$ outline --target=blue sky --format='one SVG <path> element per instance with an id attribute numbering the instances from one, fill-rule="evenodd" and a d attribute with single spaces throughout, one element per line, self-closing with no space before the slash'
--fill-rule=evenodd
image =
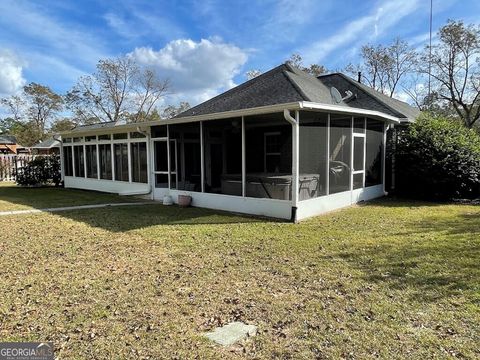
<path id="1" fill-rule="evenodd" d="M 135 1 L 49 0 L 26 1 L 16 0 L 1 0 L 0 6 L 0 94 L 4 96 L 16 92 L 23 84 L 33 81 L 47 85 L 60 93 L 67 91 L 79 76 L 93 72 L 97 61 L 102 58 L 131 54 L 141 63 L 156 67 L 162 76 L 170 78 L 174 93 L 165 101 L 172 104 L 186 99 L 193 105 L 246 80 L 245 72 L 250 69 L 267 70 L 283 62 L 294 52 L 301 53 L 306 63 L 318 62 L 332 69 L 340 69 L 350 62 L 358 62 L 359 47 L 366 43 L 387 43 L 396 37 L 400 37 L 421 48 L 428 38 L 429 0 L 342 1 L 328 0 L 281 0 L 249 1 L 205 0 L 176 1 L 140 0 Z M 468 23 L 478 22 L 480 11 L 480 0 L 434 0 L 434 29 L 438 29 L 450 18 L 463 20 Z"/>

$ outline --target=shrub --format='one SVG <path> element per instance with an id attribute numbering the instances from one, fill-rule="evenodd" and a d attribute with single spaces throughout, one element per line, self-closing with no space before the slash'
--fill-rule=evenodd
<path id="1" fill-rule="evenodd" d="M 480 196 L 480 136 L 473 129 L 468 129 L 461 123 L 446 118 L 421 115 L 417 121 L 399 133 L 396 155 L 396 168 L 397 190 L 400 194 L 412 197 L 442 200 L 457 198 L 474 198 Z"/>
<path id="2" fill-rule="evenodd" d="M 38 156 L 29 162 L 22 168 L 18 170 L 16 177 L 17 184 L 25 186 L 52 185 L 59 186 L 61 179 L 61 174 L 60 170 L 61 168 L 59 156 L 55 155 L 48 156 Z"/>

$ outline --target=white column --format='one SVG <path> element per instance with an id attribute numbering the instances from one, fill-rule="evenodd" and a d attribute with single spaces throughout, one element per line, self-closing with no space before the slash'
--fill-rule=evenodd
<path id="1" fill-rule="evenodd" d="M 101 180 L 100 179 L 100 158 L 99 149 L 99 145 L 97 142 L 96 147 L 96 154 L 97 170 L 97 179 Z"/>
<path id="2" fill-rule="evenodd" d="M 382 179 L 383 191 L 386 195 L 386 187 L 385 180 L 386 168 L 385 164 L 386 160 L 386 149 L 387 129 L 387 125 L 388 124 L 384 123 L 383 130 L 383 135 L 382 154 Z"/>
<path id="3" fill-rule="evenodd" d="M 351 120 L 351 129 L 350 127 L 351 136 L 350 147 L 351 145 L 350 158 L 350 165 L 349 163 L 350 169 L 350 191 L 354 190 L 353 189 L 353 166 L 354 146 L 354 118 L 352 115 Z"/>
<path id="4" fill-rule="evenodd" d="M 61 170 L 60 168 L 61 174 L 61 179 L 63 182 L 65 175 L 65 167 L 64 156 L 63 139 L 61 139 L 60 142 L 60 162 Z"/>
<path id="5" fill-rule="evenodd" d="M 295 112 L 295 122 L 292 126 L 292 203 L 295 208 L 298 204 L 299 180 L 299 112 L 297 109 Z"/>
<path id="6" fill-rule="evenodd" d="M 326 155 L 326 175 L 325 173 L 326 179 L 326 194 L 324 195 L 329 195 L 329 187 L 330 181 L 329 177 L 330 171 L 330 112 L 327 117 L 327 130 L 326 128 L 327 133 L 326 142 L 327 140 Z"/>
<path id="7" fill-rule="evenodd" d="M 200 156 L 201 164 L 201 191 L 202 193 L 205 192 L 205 181 L 204 176 L 205 178 L 204 159 L 204 144 L 203 127 L 203 123 L 204 122 L 200 121 L 200 148 L 201 152 Z"/>
<path id="8" fill-rule="evenodd" d="M 72 144 L 71 148 L 72 162 L 72 176 L 75 177 L 77 176 L 75 166 L 76 165 L 75 154 L 75 148 L 73 144 Z M 73 137 L 72 140 L 73 142 Z"/>
<path id="9" fill-rule="evenodd" d="M 128 167 L 128 180 L 131 184 L 133 178 L 132 173 L 132 167 L 131 148 L 130 137 L 130 133 L 128 133 L 127 140 L 127 149 Z"/>
<path id="10" fill-rule="evenodd" d="M 167 139 L 166 143 L 167 147 L 167 163 L 168 177 L 167 181 L 169 191 L 170 190 L 171 186 L 171 164 L 170 145 L 169 126 L 167 123 Z M 176 172 L 176 182 L 178 185 L 178 171 L 177 167 L 175 168 Z M 176 186 L 177 191 L 178 190 L 178 186 Z M 175 153 L 175 160 L 176 158 L 177 157 Z"/>
<path id="11" fill-rule="evenodd" d="M 110 135 L 110 139 L 111 155 L 111 165 L 112 177 L 112 181 L 114 181 L 116 180 L 115 175 L 115 153 L 114 155 L 115 150 L 114 143 L 113 145 L 111 137 Z"/>
<path id="12" fill-rule="evenodd" d="M 83 152 L 84 168 L 84 177 L 87 178 L 87 169 L 86 152 L 86 146 L 84 143 L 83 148 Z"/>
<path id="13" fill-rule="evenodd" d="M 246 157 L 245 150 L 246 152 L 245 139 L 245 121 L 243 115 L 242 118 L 241 126 L 242 138 L 242 150 L 241 148 L 242 154 L 242 167 L 241 172 L 242 170 L 241 179 L 242 193 L 242 197 L 246 197 Z"/>

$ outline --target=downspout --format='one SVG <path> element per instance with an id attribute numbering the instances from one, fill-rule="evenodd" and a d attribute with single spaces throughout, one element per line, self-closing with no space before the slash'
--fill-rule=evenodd
<path id="1" fill-rule="evenodd" d="M 64 185 L 64 168 L 63 143 L 61 136 L 54 134 L 52 138 L 60 143 L 60 164 L 61 170 L 60 168 L 61 176 L 61 181 Z M 57 136 L 59 137 L 56 137 Z"/>
<path id="2" fill-rule="evenodd" d="M 299 135 L 298 112 L 297 110 L 295 119 L 290 115 L 290 110 L 284 108 L 284 116 L 285 120 L 289 122 L 292 126 L 292 192 L 292 197 L 291 221 L 297 223 L 298 195 L 298 153 L 299 145 L 298 147 Z"/>

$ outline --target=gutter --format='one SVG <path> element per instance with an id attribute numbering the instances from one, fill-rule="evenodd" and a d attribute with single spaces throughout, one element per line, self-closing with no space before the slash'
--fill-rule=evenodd
<path id="1" fill-rule="evenodd" d="M 142 126 L 152 126 L 187 123 L 215 120 L 254 115 L 260 115 L 275 112 L 283 113 L 284 109 L 295 110 L 300 110 L 304 109 L 311 110 L 319 110 L 337 113 L 343 113 L 362 116 L 368 116 L 394 123 L 400 123 L 400 119 L 396 117 L 377 111 L 363 109 L 330 104 L 326 104 L 304 101 L 294 102 L 264 106 L 252 108 L 243 109 L 214 113 L 176 118 L 146 122 L 142 123 Z M 108 132 L 109 133 L 122 132 L 130 129 L 134 130 L 139 127 L 138 123 L 130 123 L 107 128 L 86 129 L 83 131 L 77 127 L 75 131 L 61 132 L 60 135 L 75 136 L 81 136 L 87 134 Z"/>

